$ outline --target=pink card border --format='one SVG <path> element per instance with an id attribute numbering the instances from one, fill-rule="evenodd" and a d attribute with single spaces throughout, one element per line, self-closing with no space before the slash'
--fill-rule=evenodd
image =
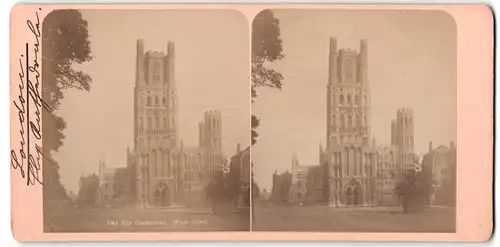
<path id="1" fill-rule="evenodd" d="M 35 41 L 26 24 L 26 19 L 34 20 L 37 9 L 41 18 L 54 9 L 67 8 L 92 9 L 232 9 L 240 12 L 248 18 L 250 25 L 253 18 L 258 12 L 266 8 L 319 9 L 413 9 L 445 11 L 455 19 L 457 25 L 458 69 L 457 81 L 458 101 L 458 180 L 457 225 L 455 233 L 315 233 L 289 232 L 184 232 L 160 233 L 43 233 L 42 194 L 41 187 L 27 187 L 17 170 L 11 169 L 11 224 L 14 237 L 19 241 L 485 241 L 490 238 L 493 227 L 493 17 L 490 7 L 481 5 L 299 5 L 230 5 L 226 4 L 156 5 L 15 5 L 11 11 L 11 102 L 17 93 L 19 57 L 25 50 L 25 43 Z M 11 103 L 11 149 L 19 148 L 20 137 L 17 122 L 17 111 L 15 106 Z"/>

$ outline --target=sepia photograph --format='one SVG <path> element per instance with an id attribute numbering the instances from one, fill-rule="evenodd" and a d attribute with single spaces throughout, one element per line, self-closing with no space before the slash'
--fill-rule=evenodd
<path id="1" fill-rule="evenodd" d="M 268 9 L 259 13 L 252 23 L 252 95 L 253 231 L 347 232 L 428 232 L 451 233 L 456 231 L 457 59 L 456 25 L 453 17 L 444 11 L 422 10 L 386 10 Z"/>
<path id="2" fill-rule="evenodd" d="M 110 241 L 115 242 L 283 241 L 294 242 L 378 241 L 484 242 L 492 238 L 493 225 L 493 126 L 494 18 L 490 5 L 290 5 L 164 4 L 56 5 L 16 4 L 10 10 L 10 56 L 10 197 L 11 239 L 20 242 Z"/>
<path id="3" fill-rule="evenodd" d="M 42 53 L 43 57 L 43 100 L 51 107 L 51 111 L 43 112 L 43 206 L 44 232 L 160 232 L 193 231 L 250 231 L 250 112 L 251 108 L 250 89 L 249 25 L 245 16 L 235 10 L 199 9 L 186 10 L 108 9 L 61 9 L 50 12 L 43 21 Z"/>

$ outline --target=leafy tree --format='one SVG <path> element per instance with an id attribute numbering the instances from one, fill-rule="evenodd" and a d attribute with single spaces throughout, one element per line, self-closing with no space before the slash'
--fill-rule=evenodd
<path id="1" fill-rule="evenodd" d="M 275 17 L 271 10 L 264 10 L 257 15 L 253 21 L 252 42 L 252 85 L 251 89 L 252 101 L 257 95 L 256 89 L 260 87 L 267 87 L 281 89 L 284 76 L 280 73 L 267 67 L 268 64 L 284 58 L 283 48 L 280 33 L 279 19 Z M 259 119 L 253 114 L 251 119 L 252 133 L 252 145 L 254 145 L 258 136 L 256 130 L 260 123 Z"/>
<path id="2" fill-rule="evenodd" d="M 77 201 L 76 199 L 77 204 L 84 207 L 93 206 L 97 203 L 96 202 L 98 194 L 99 183 L 99 179 L 97 175 L 94 174 L 89 176 L 83 177 L 80 180 L 80 188 L 78 194 Z"/>
<path id="3" fill-rule="evenodd" d="M 257 97 L 257 88 L 262 87 L 267 87 L 281 89 L 283 80 L 284 78 L 282 74 L 272 69 L 266 67 L 268 64 L 284 58 L 279 21 L 271 10 L 263 10 L 255 17 L 252 26 L 252 85 L 251 90 L 252 102 L 255 97 Z M 256 116 L 252 114 L 251 119 L 251 144 L 254 145 L 257 140 L 258 134 L 256 130 L 260 124 L 260 120 Z M 251 178 L 251 183 L 253 187 L 254 176 L 252 171 Z M 250 200 L 254 201 L 254 196 L 252 196 Z M 253 162 L 251 165 L 253 171 Z M 252 206 L 252 211 L 255 209 Z"/>
<path id="4" fill-rule="evenodd" d="M 218 171 L 213 174 L 209 183 L 206 188 L 208 198 L 214 202 L 221 202 L 224 198 L 224 189 L 226 181 L 224 174 L 222 171 Z"/>
<path id="5" fill-rule="evenodd" d="M 237 162 L 242 159 L 241 158 L 241 153 L 234 155 L 234 157 L 229 161 L 231 167 L 226 177 L 227 184 L 226 195 L 230 200 L 235 199 L 241 195 L 241 188 L 242 184 L 241 179 L 241 166 L 239 165 L 233 165 L 232 162 Z"/>
<path id="6" fill-rule="evenodd" d="M 253 198 L 258 198 L 256 199 L 260 198 L 260 194 L 261 194 L 260 188 L 256 182 L 254 181 L 253 180 L 252 187 L 252 194 Z"/>
<path id="7" fill-rule="evenodd" d="M 429 198 L 434 192 L 434 188 L 436 183 L 432 175 L 432 171 L 429 169 L 421 169 L 417 159 L 416 164 L 416 168 L 407 170 L 407 173 L 404 178 L 396 187 L 396 192 L 402 199 L 403 213 L 420 213 L 423 209 L 423 205 L 426 204 Z"/>
<path id="8" fill-rule="evenodd" d="M 52 112 L 60 107 L 60 102 L 64 97 L 64 91 L 71 88 L 88 91 L 90 90 L 91 82 L 90 76 L 82 72 L 75 69 L 73 65 L 88 62 L 92 59 L 91 52 L 91 47 L 89 39 L 87 21 L 84 20 L 80 11 L 71 9 L 65 9 L 63 10 L 56 10 L 47 15 L 42 26 L 42 48 L 43 52 L 42 69 L 42 79 L 43 83 L 42 94 L 42 99 L 50 108 L 43 112 L 42 117 L 43 124 L 42 128 L 43 142 L 43 151 L 45 159 L 43 171 L 43 185 L 44 201 L 58 201 L 68 199 L 68 195 L 60 181 L 59 171 L 59 167 L 56 161 L 52 157 L 52 152 L 57 152 L 63 144 L 64 136 L 63 131 L 67 125 L 63 119 Z"/>

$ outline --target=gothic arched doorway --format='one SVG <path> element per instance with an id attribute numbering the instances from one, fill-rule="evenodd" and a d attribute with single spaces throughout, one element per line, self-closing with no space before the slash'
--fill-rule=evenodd
<path id="1" fill-rule="evenodd" d="M 171 202 L 170 198 L 171 196 L 169 187 L 164 183 L 160 183 L 157 187 L 154 192 L 155 204 L 155 206 L 160 207 L 165 207 L 170 206 Z"/>
<path id="2" fill-rule="evenodd" d="M 362 189 L 360 185 L 357 181 L 353 180 L 351 180 L 347 186 L 346 191 L 346 204 L 349 206 L 355 206 L 362 205 L 363 203 L 362 193 Z"/>

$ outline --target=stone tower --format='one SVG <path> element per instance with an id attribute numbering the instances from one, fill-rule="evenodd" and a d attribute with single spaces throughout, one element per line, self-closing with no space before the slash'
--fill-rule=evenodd
<path id="1" fill-rule="evenodd" d="M 205 112 L 204 119 L 199 125 L 199 133 L 200 147 L 215 150 L 219 150 L 223 147 L 221 146 L 222 140 L 222 130 L 221 115 L 220 111 L 213 110 Z"/>
<path id="2" fill-rule="evenodd" d="M 373 174 L 373 163 L 371 158 L 372 147 L 369 139 L 371 130 L 370 119 L 370 89 L 367 77 L 367 40 L 361 40 L 359 51 L 348 49 L 337 49 L 337 42 L 335 38 L 330 38 L 329 65 L 329 76 L 327 88 L 327 144 L 324 155 L 328 177 L 328 204 L 334 206 L 342 206 L 347 205 L 356 206 L 373 204 L 373 189 L 374 185 Z"/>
<path id="3" fill-rule="evenodd" d="M 148 206 L 148 202 L 152 201 L 151 195 L 155 185 L 158 180 L 171 177 L 170 158 L 170 151 L 177 148 L 178 144 L 177 117 L 177 99 L 175 83 L 175 47 L 173 42 L 168 42 L 167 47 L 167 55 L 161 52 L 151 51 L 145 52 L 144 46 L 144 42 L 141 38 L 137 43 L 136 70 L 136 78 L 134 90 L 134 141 L 136 188 L 136 201 L 141 203 L 143 207 Z"/>
<path id="4" fill-rule="evenodd" d="M 399 164 L 401 165 L 400 169 L 407 169 L 411 168 L 413 164 L 415 159 L 414 154 L 414 111 L 408 108 L 398 109 L 397 113 L 396 120 L 391 123 L 393 137 L 392 135 L 391 139 L 393 140 L 393 144 L 397 147 Z"/>
<path id="5" fill-rule="evenodd" d="M 221 112 L 217 110 L 212 110 L 205 112 L 204 120 L 199 123 L 199 146 L 204 152 L 208 167 L 210 174 L 216 171 L 221 170 L 224 163 L 224 159 L 222 151 L 222 119 Z"/>
<path id="6" fill-rule="evenodd" d="M 367 140 L 370 135 L 370 90 L 367 78 L 367 70 L 366 66 L 367 54 L 367 41 L 361 40 L 359 53 L 353 50 L 347 49 L 337 50 L 337 42 L 335 38 L 330 38 L 329 73 L 329 80 L 327 88 L 327 150 L 332 148 L 341 146 L 344 141 L 351 140 Z"/>

